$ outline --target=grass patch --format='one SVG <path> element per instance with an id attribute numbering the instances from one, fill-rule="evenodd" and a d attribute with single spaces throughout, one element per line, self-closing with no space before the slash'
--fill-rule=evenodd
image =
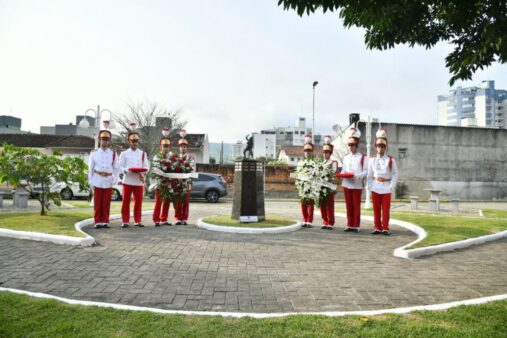
<path id="1" fill-rule="evenodd" d="M 384 315 L 368 317 L 353 316 L 335 317 L 296 315 L 282 318 L 262 319 L 241 318 L 237 319 L 201 316 L 168 315 L 65 304 L 54 300 L 37 299 L 32 297 L 5 292 L 0 292 L 0 336 L 7 337 L 188 337 L 374 337 L 505 337 L 507 333 L 507 326 L 505 322 L 507 315 L 507 301 L 499 301 L 487 304 L 471 306 L 462 306 L 445 311 L 428 311 L 416 312 L 404 315 Z"/>
<path id="2" fill-rule="evenodd" d="M 488 209 L 482 209 L 483 215 L 488 218 L 507 218 L 507 210 Z"/>
<path id="3" fill-rule="evenodd" d="M 400 213 L 392 213 L 390 217 L 418 225 L 425 229 L 427 233 L 427 237 L 423 240 L 410 247 L 412 248 L 422 247 L 452 242 L 496 233 L 507 229 L 507 220 L 495 219 L 489 219 L 460 216 L 422 214 Z"/>
<path id="4" fill-rule="evenodd" d="M 280 216 L 273 215 L 267 216 L 265 220 L 255 223 L 241 223 L 237 220 L 233 220 L 230 215 L 215 215 L 213 216 L 209 216 L 202 219 L 204 222 L 215 225 L 231 226 L 236 227 L 259 228 L 281 227 L 295 224 L 295 220 L 290 219 Z"/>
<path id="5" fill-rule="evenodd" d="M 27 231 L 58 235 L 65 235 L 79 237 L 85 237 L 74 229 L 74 224 L 88 218 L 93 218 L 93 209 L 87 201 L 71 201 L 72 205 L 75 204 L 79 211 L 61 209 L 48 212 L 48 216 L 40 216 L 39 212 L 32 212 L 16 213 L 10 212 L 0 213 L 0 228 L 23 231 Z M 121 213 L 121 202 L 112 202 L 111 206 L 110 215 Z M 153 202 L 147 202 L 143 204 L 143 210 L 151 210 L 153 207 Z M 133 210 L 133 206 L 131 206 L 131 211 Z"/>
<path id="6" fill-rule="evenodd" d="M 75 236 L 76 237 L 85 237 L 74 229 L 74 224 L 82 220 L 93 216 L 91 212 L 87 211 L 62 211 L 60 212 L 49 212 L 47 216 L 42 216 L 38 213 L 4 213 L 0 214 L 0 223 L 2 228 L 14 230 L 25 231 L 38 232 L 50 234 Z"/>

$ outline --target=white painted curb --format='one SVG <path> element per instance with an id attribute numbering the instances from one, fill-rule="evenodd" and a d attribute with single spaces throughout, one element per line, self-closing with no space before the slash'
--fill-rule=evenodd
<path id="1" fill-rule="evenodd" d="M 89 225 L 94 225 L 94 218 L 89 218 L 82 221 L 75 223 L 74 228 L 85 236 L 84 238 L 62 235 L 57 235 L 41 233 L 37 232 L 21 231 L 0 228 L 0 237 L 7 237 L 11 238 L 33 240 L 38 241 L 51 242 L 57 244 L 61 244 L 77 246 L 93 246 L 96 242 L 94 238 L 83 231 L 82 228 Z M 110 220 L 122 218 L 120 214 L 110 215 Z M 143 216 L 150 215 L 154 212 L 150 211 L 141 212 Z"/>
<path id="2" fill-rule="evenodd" d="M 200 228 L 212 231 L 231 233 L 252 234 L 270 234 L 290 232 L 295 231 L 301 229 L 301 223 L 297 220 L 295 224 L 283 227 L 261 228 L 234 227 L 230 226 L 222 226 L 211 224 L 204 222 L 201 217 L 197 222 L 197 226 Z"/>
<path id="3" fill-rule="evenodd" d="M 217 316 L 238 318 L 247 317 L 262 319 L 263 318 L 272 318 L 299 315 L 320 315 L 332 317 L 355 315 L 366 316 L 371 316 L 383 314 L 403 314 L 416 311 L 435 310 L 444 310 L 455 307 L 465 305 L 477 305 L 507 299 L 507 294 L 497 295 L 493 296 L 439 304 L 426 305 L 398 308 L 374 310 L 356 311 L 339 311 L 317 312 L 298 312 L 276 313 L 250 313 L 232 312 L 200 311 L 167 310 L 155 308 L 118 304 L 101 302 L 85 301 L 69 299 L 42 293 L 37 293 L 16 289 L 4 288 L 0 287 L 0 292 L 10 292 L 45 299 L 51 299 L 74 305 L 93 306 L 122 310 L 139 311 L 149 312 L 163 314 L 175 314 L 201 316 Z"/>
<path id="4" fill-rule="evenodd" d="M 507 230 L 497 233 L 459 241 L 413 249 L 405 249 L 408 247 L 423 240 L 427 235 L 426 231 L 423 228 L 412 223 L 402 221 L 394 219 L 390 219 L 390 224 L 399 226 L 407 229 L 417 234 L 418 238 L 416 240 L 394 250 L 393 254 L 394 256 L 407 259 L 420 257 L 434 254 L 442 252 L 452 251 L 458 249 L 466 248 L 475 245 L 483 244 L 487 242 L 503 238 L 507 238 Z M 368 221 L 373 221 L 373 216 L 362 216 L 361 219 Z M 346 217 L 346 214 L 342 213 L 336 213 L 335 216 L 342 217 Z"/>

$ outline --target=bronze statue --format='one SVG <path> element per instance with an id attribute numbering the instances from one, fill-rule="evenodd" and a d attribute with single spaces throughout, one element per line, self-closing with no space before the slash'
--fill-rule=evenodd
<path id="1" fill-rule="evenodd" d="M 246 148 L 245 149 L 243 153 L 244 155 L 244 159 L 248 159 L 247 158 L 246 152 L 247 153 L 249 154 L 248 158 L 253 159 L 253 152 L 254 140 L 253 135 L 251 136 L 250 137 L 248 133 L 245 138 L 247 142 Z"/>

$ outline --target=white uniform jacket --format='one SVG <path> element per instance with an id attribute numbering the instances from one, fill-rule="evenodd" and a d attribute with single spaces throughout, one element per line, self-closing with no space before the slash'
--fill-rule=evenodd
<path id="1" fill-rule="evenodd" d="M 381 157 L 378 155 L 370 159 L 368 169 L 368 186 L 371 191 L 380 194 L 387 194 L 395 191 L 398 178 L 398 170 L 396 162 L 391 156 L 385 155 Z M 391 160 L 391 166 L 388 164 Z"/>
<path id="2" fill-rule="evenodd" d="M 128 168 L 144 168 L 149 170 L 149 165 L 147 157 L 148 155 L 142 150 L 138 149 L 135 151 L 130 148 L 121 153 L 119 161 L 121 170 L 124 174 L 122 182 L 124 184 L 135 186 L 143 186 L 144 182 L 140 178 L 139 173 L 134 173 L 129 171 Z"/>
<path id="3" fill-rule="evenodd" d="M 89 169 L 88 178 L 90 186 L 106 189 L 112 187 L 118 179 L 120 170 L 118 156 L 109 148 L 105 150 L 101 148 L 92 151 L 90 154 L 88 168 Z M 112 174 L 110 175 L 100 175 L 100 173 L 107 174 Z"/>
<path id="4" fill-rule="evenodd" d="M 355 177 L 351 178 L 343 178 L 342 186 L 349 189 L 363 189 L 363 180 L 367 177 L 368 163 L 368 158 L 362 153 L 357 152 L 354 154 L 350 153 L 345 156 L 343 162 L 342 172 L 353 173 Z"/>

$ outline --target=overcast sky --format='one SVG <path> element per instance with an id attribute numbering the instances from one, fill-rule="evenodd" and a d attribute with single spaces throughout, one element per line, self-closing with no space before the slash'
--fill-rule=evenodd
<path id="1" fill-rule="evenodd" d="M 23 118 L 22 129 L 38 133 L 40 126 L 74 122 L 74 116 L 98 104 L 115 112 L 125 111 L 127 101 L 152 100 L 173 109 L 183 108 L 188 133 L 203 132 L 208 134 L 211 142 L 234 142 L 248 133 L 277 126 L 292 126 L 299 115 L 312 122 L 312 82 L 317 79 L 315 116 L 317 132 L 330 133 L 333 124 L 345 124 L 350 113 L 370 114 L 384 121 L 436 124 L 436 96 L 448 92 L 449 75 L 444 59 L 450 50 L 449 46 L 440 43 L 433 49 L 399 47 L 385 52 L 365 50 L 362 30 L 344 30 L 337 14 L 318 14 L 302 18 L 277 6 L 277 0 L 236 1 L 232 0 L 144 1 L 67 1 L 13 1 L 0 0 L 0 115 L 12 115 Z M 497 89 L 507 89 L 507 65 L 496 64 L 486 70 L 478 72 L 472 81 L 462 84 L 466 86 L 488 79 L 495 80 Z"/>

